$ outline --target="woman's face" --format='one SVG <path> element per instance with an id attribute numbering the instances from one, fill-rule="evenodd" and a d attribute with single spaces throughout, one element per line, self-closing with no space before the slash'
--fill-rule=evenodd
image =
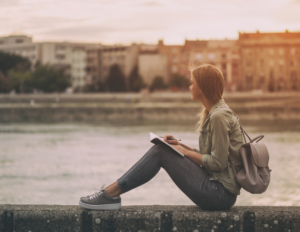
<path id="1" fill-rule="evenodd" d="M 190 80 L 190 84 L 189 88 L 191 93 L 191 99 L 195 101 L 200 101 L 202 100 L 204 96 L 201 90 L 193 76 L 192 74 Z"/>

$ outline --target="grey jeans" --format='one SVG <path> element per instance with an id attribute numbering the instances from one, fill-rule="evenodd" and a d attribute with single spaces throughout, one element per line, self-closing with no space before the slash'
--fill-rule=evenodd
<path id="1" fill-rule="evenodd" d="M 205 172 L 202 167 L 193 161 L 185 157 L 180 156 L 172 149 L 162 144 L 158 145 L 155 145 L 133 166 L 120 178 L 117 181 L 123 193 L 127 192 L 151 180 L 159 171 L 161 167 L 166 170 L 166 171 L 174 182 L 179 188 L 183 192 L 198 206 L 202 209 L 207 210 L 228 210 L 236 203 L 236 196 L 225 189 L 221 182 L 213 180 L 209 180 L 211 176 Z"/>

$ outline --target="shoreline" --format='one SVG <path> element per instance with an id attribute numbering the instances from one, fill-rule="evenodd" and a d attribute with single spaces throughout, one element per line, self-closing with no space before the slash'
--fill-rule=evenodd
<path id="1" fill-rule="evenodd" d="M 190 100 L 190 93 L 154 93 L 145 95 L 139 93 L 133 94 L 134 93 L 118 94 L 104 93 L 102 94 L 88 94 L 70 95 L 44 94 L 36 95 L 32 94 L 26 95 L 0 95 L 0 123 L 17 122 L 95 122 L 124 120 L 131 121 L 163 121 L 168 120 L 175 121 L 195 121 L 201 108 L 201 104 Z M 225 101 L 235 112 L 241 120 L 300 120 L 300 93 L 260 94 L 235 93 L 225 95 Z"/>

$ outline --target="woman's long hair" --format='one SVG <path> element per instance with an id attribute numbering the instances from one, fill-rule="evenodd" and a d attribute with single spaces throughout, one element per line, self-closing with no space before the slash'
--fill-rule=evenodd
<path id="1" fill-rule="evenodd" d="M 225 85 L 224 78 L 222 73 L 218 68 L 214 66 L 209 64 L 204 64 L 206 65 L 201 65 L 191 71 L 191 73 L 202 92 L 207 99 L 213 104 L 217 102 L 223 98 L 223 96 Z M 199 114 L 200 119 L 197 124 L 197 131 L 200 131 L 202 127 L 209 112 L 207 111 L 205 107 L 203 107 L 203 108 Z"/>

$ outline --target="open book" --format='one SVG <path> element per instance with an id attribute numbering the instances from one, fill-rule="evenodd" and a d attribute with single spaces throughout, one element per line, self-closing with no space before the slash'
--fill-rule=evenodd
<path id="1" fill-rule="evenodd" d="M 150 133 L 150 141 L 155 144 L 165 144 L 171 148 L 175 151 L 180 155 L 184 157 L 184 156 L 181 152 L 177 150 L 169 144 L 162 139 L 164 138 L 159 138 L 161 137 L 151 132 Z"/>

